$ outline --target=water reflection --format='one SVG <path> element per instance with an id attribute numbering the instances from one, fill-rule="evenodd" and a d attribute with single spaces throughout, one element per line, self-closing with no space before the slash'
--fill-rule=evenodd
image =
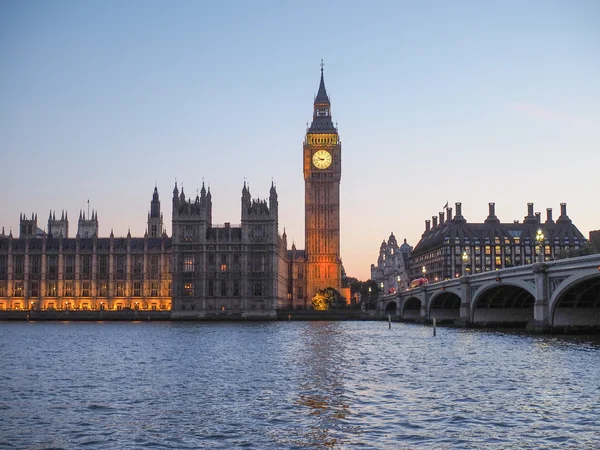
<path id="1" fill-rule="evenodd" d="M 295 445 L 308 445 L 321 448 L 332 448 L 343 443 L 338 434 L 338 430 L 344 426 L 343 420 L 347 418 L 349 408 L 344 399 L 345 392 L 341 366 L 346 357 L 346 348 L 345 335 L 338 329 L 339 323 L 333 322 L 309 322 L 303 329 L 301 333 L 304 346 L 298 357 L 297 363 L 301 370 L 297 403 L 303 407 L 297 411 L 302 416 L 310 415 L 302 440 Z"/>

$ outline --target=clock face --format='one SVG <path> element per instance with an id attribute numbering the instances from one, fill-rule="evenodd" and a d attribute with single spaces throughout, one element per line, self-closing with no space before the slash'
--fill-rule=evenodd
<path id="1" fill-rule="evenodd" d="M 328 168 L 331 164 L 332 160 L 332 156 L 328 151 L 324 150 L 319 150 L 314 153 L 312 160 L 315 167 L 319 169 L 324 169 Z"/>

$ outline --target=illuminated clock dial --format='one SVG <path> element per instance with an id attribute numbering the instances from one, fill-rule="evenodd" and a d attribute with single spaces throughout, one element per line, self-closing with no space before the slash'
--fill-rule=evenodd
<path id="1" fill-rule="evenodd" d="M 328 168 L 331 164 L 332 160 L 332 156 L 328 151 L 324 150 L 319 150 L 314 153 L 312 160 L 315 167 L 319 169 L 324 169 Z"/>

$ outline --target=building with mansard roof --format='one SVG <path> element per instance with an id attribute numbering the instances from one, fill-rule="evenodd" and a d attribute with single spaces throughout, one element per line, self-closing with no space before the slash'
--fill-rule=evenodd
<path id="1" fill-rule="evenodd" d="M 456 203 L 456 216 L 452 215 L 452 208 L 447 207 L 446 211 L 425 221 L 425 230 L 419 242 L 415 247 L 411 256 L 411 279 L 425 277 L 434 282 L 460 276 L 464 273 L 475 273 L 534 263 L 537 259 L 552 260 L 564 253 L 566 249 L 577 249 L 587 241 L 567 215 L 567 204 L 561 203 L 561 213 L 557 220 L 553 220 L 551 208 L 547 208 L 546 220 L 542 221 L 540 213 L 534 213 L 534 203 L 527 203 L 527 214 L 522 222 L 502 223 L 495 214 L 495 203 L 489 203 L 489 216 L 481 223 L 469 223 L 462 214 L 462 203 Z"/>

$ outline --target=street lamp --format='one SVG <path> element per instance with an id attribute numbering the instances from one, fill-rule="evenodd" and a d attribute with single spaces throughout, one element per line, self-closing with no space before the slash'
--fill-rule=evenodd
<path id="1" fill-rule="evenodd" d="M 535 239 L 539 247 L 539 252 L 537 261 L 539 262 L 543 262 L 544 258 L 543 251 L 544 253 L 544 235 L 541 229 L 541 228 L 537 230 L 537 231 Z"/>
<path id="2" fill-rule="evenodd" d="M 467 274 L 467 266 L 469 262 L 469 256 L 465 250 L 462 255 L 463 267 L 463 276 L 466 276 Z"/>
<path id="3" fill-rule="evenodd" d="M 424 279 L 426 276 L 426 267 L 424 266 L 422 266 L 422 273 Z"/>

